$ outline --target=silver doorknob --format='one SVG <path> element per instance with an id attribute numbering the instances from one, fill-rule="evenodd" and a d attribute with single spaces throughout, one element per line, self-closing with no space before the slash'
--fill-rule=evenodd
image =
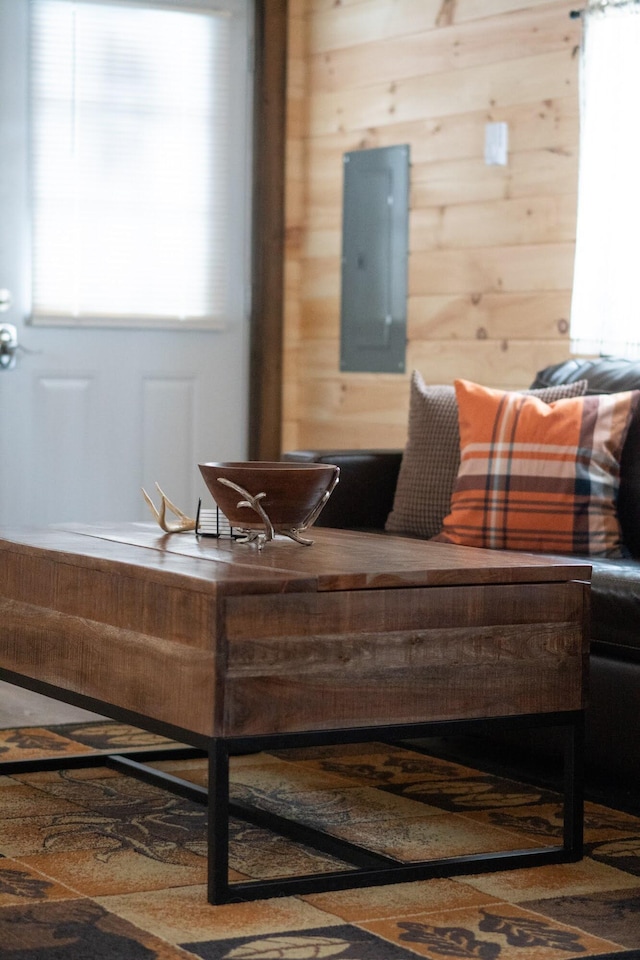
<path id="1" fill-rule="evenodd" d="M 0 288 L 0 312 L 6 312 L 11 305 L 12 299 L 11 294 L 9 290 L 5 288 Z"/>
<path id="2" fill-rule="evenodd" d="M 15 365 L 16 360 L 15 355 L 18 348 L 17 333 L 16 327 L 12 324 L 0 324 L 0 370 L 12 369 Z"/>

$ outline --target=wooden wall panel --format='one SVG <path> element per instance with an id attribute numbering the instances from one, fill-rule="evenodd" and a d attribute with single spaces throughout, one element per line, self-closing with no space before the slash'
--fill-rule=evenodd
<path id="1" fill-rule="evenodd" d="M 378 124 L 388 116 L 397 121 L 417 120 L 425 116 L 432 118 L 449 116 L 462 101 L 467 111 L 490 107 L 494 110 L 524 102 L 567 96 L 576 84 L 575 65 L 565 50 L 536 57 L 528 57 L 496 64 L 488 64 L 385 83 L 376 83 L 366 88 L 345 89 L 338 92 L 319 93 L 309 99 L 309 133 L 312 137 Z"/>
<path id="2" fill-rule="evenodd" d="M 311 55 L 309 62 L 310 84 L 315 91 L 322 92 L 368 86 L 374 83 L 418 76 L 427 72 L 434 74 L 449 70 L 514 59 L 521 56 L 538 55 L 566 48 L 572 38 L 565 19 L 558 17 L 557 4 L 540 8 L 516 10 L 508 14 L 454 25 L 446 29 L 429 29 L 399 36 L 382 36 L 377 43 L 378 57 L 371 58 L 369 46 L 365 43 Z"/>
<path id="3" fill-rule="evenodd" d="M 578 81 L 579 21 L 569 19 L 570 0 L 341 0 L 296 0 L 290 7 L 290 55 L 285 330 L 283 447 L 398 447 L 405 443 L 410 373 L 417 367 L 428 382 L 449 382 L 461 376 L 500 388 L 526 387 L 540 368 L 569 356 L 568 327 L 574 252 L 579 124 Z M 404 374 L 353 374 L 339 370 L 343 154 L 348 151 L 407 143 L 411 151 L 410 231 L 407 368 Z M 509 155 L 506 167 L 484 164 L 485 124 L 504 120 L 509 126 Z"/>
<path id="4" fill-rule="evenodd" d="M 570 293 L 564 290 L 554 291 L 511 293 L 485 293 L 462 296 L 436 295 L 414 296 L 410 298 L 408 314 L 409 339 L 413 342 L 478 339 L 503 341 L 529 339 L 553 340 L 568 333 L 570 301 Z"/>

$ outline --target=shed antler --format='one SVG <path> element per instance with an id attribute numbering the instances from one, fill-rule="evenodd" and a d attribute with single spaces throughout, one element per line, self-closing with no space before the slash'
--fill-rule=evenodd
<path id="1" fill-rule="evenodd" d="M 178 533 L 192 531 L 196 529 L 196 520 L 189 517 L 180 510 L 164 493 L 157 482 L 155 486 L 161 497 L 160 510 L 157 509 L 148 493 L 142 487 L 142 493 L 154 516 L 160 527 L 167 533 Z M 167 508 L 178 518 L 178 522 L 171 522 L 166 519 L 166 512 Z"/>

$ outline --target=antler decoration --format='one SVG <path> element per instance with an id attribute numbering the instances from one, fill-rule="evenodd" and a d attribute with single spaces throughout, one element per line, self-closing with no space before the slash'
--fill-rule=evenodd
<path id="1" fill-rule="evenodd" d="M 265 543 L 274 539 L 275 533 L 272 523 L 260 501 L 266 497 L 266 492 L 261 492 L 254 496 L 241 486 L 223 477 L 217 477 L 218 481 L 222 484 L 234 490 L 245 498 L 239 501 L 237 507 L 246 507 L 254 510 L 260 517 L 265 527 L 265 531 L 261 532 L 249 530 L 243 531 L 244 535 L 240 542 L 244 543 L 257 541 L 258 549 L 262 549 Z"/>
<path id="2" fill-rule="evenodd" d="M 167 533 L 179 533 L 193 531 L 196 527 L 196 520 L 189 517 L 185 514 L 174 504 L 169 499 L 164 493 L 157 482 L 155 486 L 161 497 L 160 510 L 156 508 L 151 498 L 146 491 L 142 487 L 142 493 L 154 516 L 160 527 Z M 166 518 L 166 512 L 167 508 L 178 518 L 178 522 L 168 521 Z"/>

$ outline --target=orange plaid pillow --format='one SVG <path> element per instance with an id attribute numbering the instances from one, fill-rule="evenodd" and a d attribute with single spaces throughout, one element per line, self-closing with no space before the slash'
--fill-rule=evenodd
<path id="1" fill-rule="evenodd" d="M 616 507 L 619 484 L 619 461 L 629 425 L 640 403 L 640 391 L 562 399 L 548 404 L 530 395 L 489 389 L 462 379 L 455 384 L 459 415 L 461 463 L 452 497 L 451 508 L 436 539 L 469 546 L 603 556 L 621 556 L 623 549 Z"/>

